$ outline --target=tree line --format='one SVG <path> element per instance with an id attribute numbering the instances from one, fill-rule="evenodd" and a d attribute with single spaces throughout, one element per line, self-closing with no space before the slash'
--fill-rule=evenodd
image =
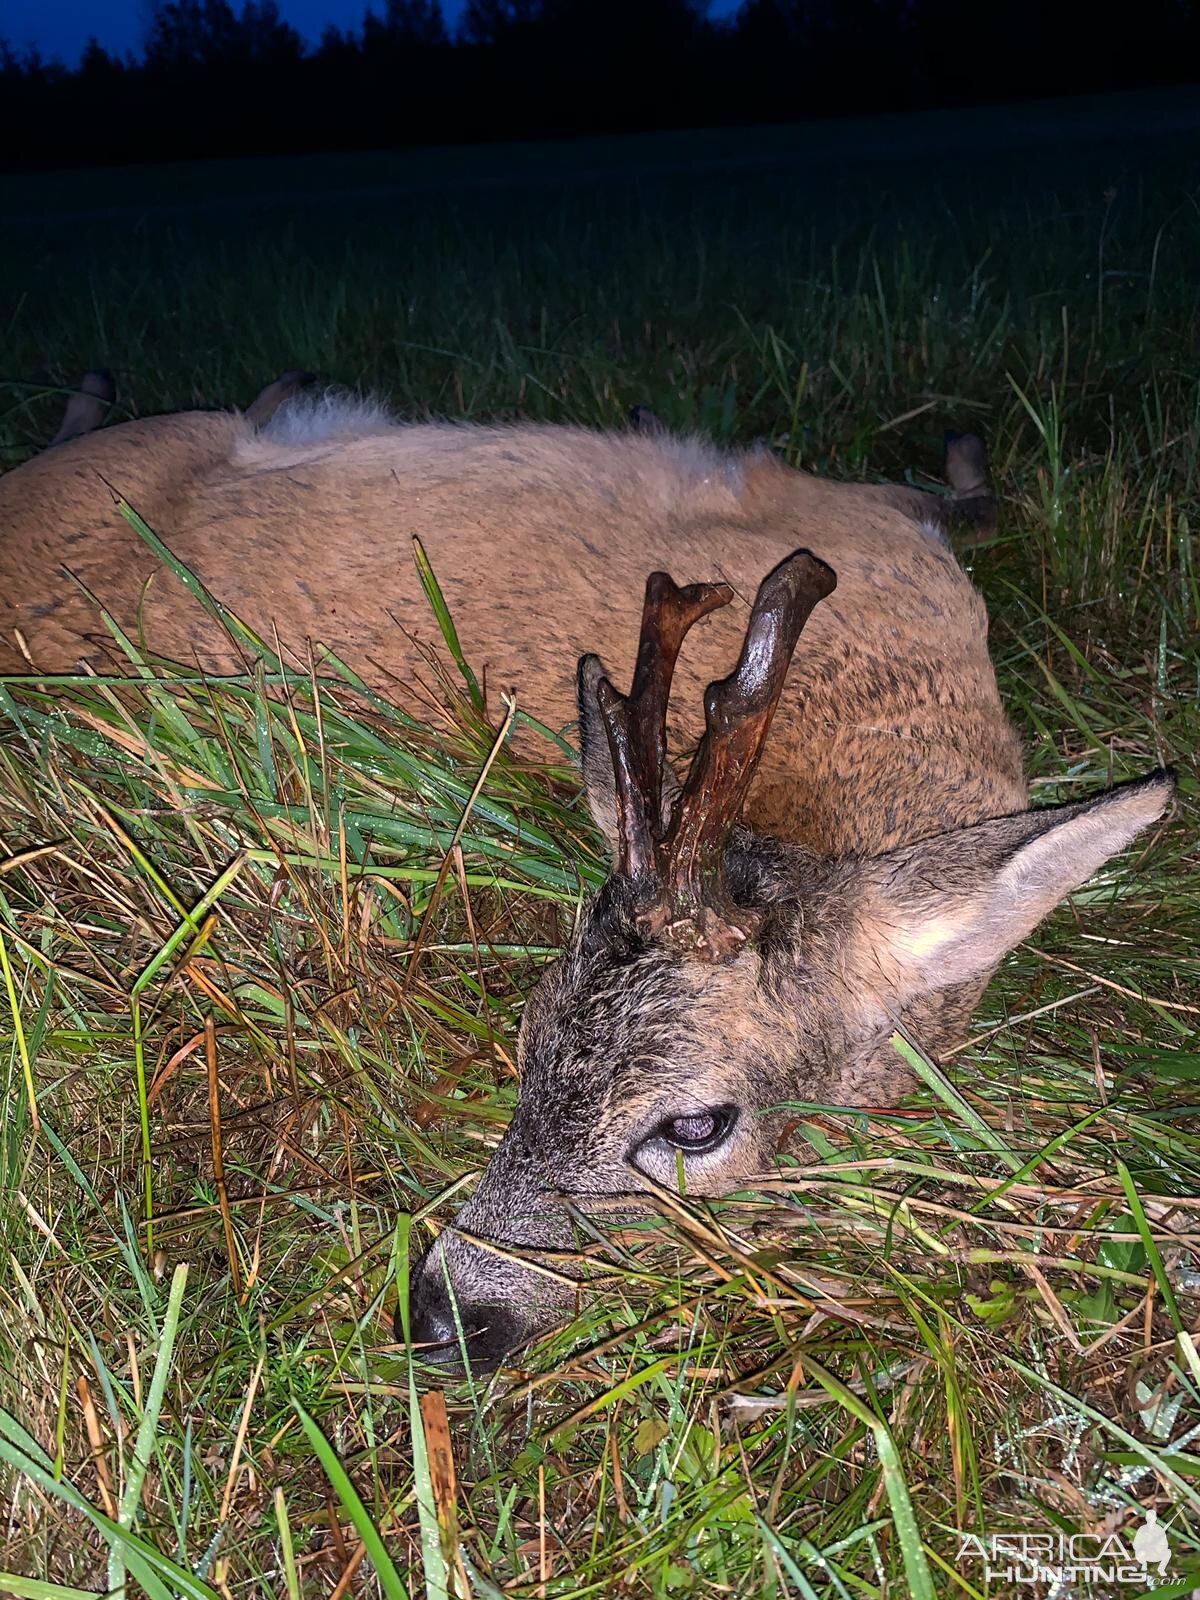
<path id="1" fill-rule="evenodd" d="M 732 17 L 711 18 L 703 0 L 469 0 L 452 29 L 438 0 L 380 0 L 356 28 L 329 27 L 317 45 L 309 47 L 270 0 L 161 0 L 151 11 L 141 52 L 118 59 L 93 39 L 74 69 L 0 41 L 0 166 L 20 168 L 441 143 L 778 121 L 1189 82 L 1200 76 L 1200 0 L 1145 0 L 1120 6 L 1101 0 L 777 0 L 746 0 Z"/>

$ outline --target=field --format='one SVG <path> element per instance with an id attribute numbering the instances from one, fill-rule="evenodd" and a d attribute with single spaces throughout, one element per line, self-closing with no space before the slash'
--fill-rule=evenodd
<path id="1" fill-rule="evenodd" d="M 930 116 L 913 121 L 548 147 L 0 180 L 0 467 L 45 443 L 79 372 L 112 367 L 125 413 L 245 403 L 278 372 L 299 366 L 385 396 L 401 416 L 517 416 L 619 427 L 630 404 L 722 441 L 764 440 L 794 464 L 842 477 L 936 482 L 944 427 L 986 433 L 1002 505 L 999 537 L 963 554 L 988 602 L 1000 685 L 1025 742 L 1034 803 L 1078 797 L 1165 763 L 1179 772 L 1179 805 L 1161 828 L 1082 891 L 1003 966 L 961 1051 L 934 1066 L 902 1116 L 798 1106 L 806 1141 L 762 1190 L 580 1244 L 607 1282 L 578 1320 L 497 1375 L 447 1383 L 392 1337 L 397 1276 L 472 1180 L 512 1109 L 520 1001 L 605 867 L 563 745 L 526 765 L 493 748 L 448 659 L 439 703 L 416 720 L 329 666 L 320 682 L 263 652 L 256 672 L 215 686 L 153 656 L 154 641 L 115 641 L 112 678 L 0 682 L 0 1230 L 0 1479 L 5 1509 L 0 1591 L 45 1600 L 113 1591 L 159 1596 L 797 1596 L 833 1600 L 1016 1594 L 983 1558 L 992 1535 L 1036 1536 L 1051 1568 L 1059 1536 L 1088 1534 L 1076 1562 L 1157 1511 L 1173 1553 L 1163 1577 L 1043 1577 L 1021 1593 L 1185 1595 L 1200 1587 L 1200 900 L 1195 753 L 1200 740 L 1200 220 L 1194 95 L 1114 106 Z"/>

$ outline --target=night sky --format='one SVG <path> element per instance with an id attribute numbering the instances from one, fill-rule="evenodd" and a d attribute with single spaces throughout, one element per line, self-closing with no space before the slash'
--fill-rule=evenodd
<path id="1" fill-rule="evenodd" d="M 0 36 L 19 52 L 33 44 L 47 58 L 75 64 L 89 36 L 95 34 L 108 51 L 119 55 L 140 46 L 147 16 L 153 10 L 153 0 L 0 0 Z M 310 42 L 317 42 L 327 22 L 357 29 L 370 0 L 279 0 L 281 14 Z M 447 21 L 453 26 L 463 7 L 464 0 L 442 0 Z M 737 0 L 718 0 L 710 7 L 713 15 L 729 14 L 736 9 Z M 240 10 L 241 0 L 233 0 L 235 10 Z"/>
<path id="2" fill-rule="evenodd" d="M 0 36 L 20 52 L 26 45 L 36 45 L 45 56 L 74 64 L 90 34 L 95 34 L 107 49 L 118 54 L 139 47 L 147 15 L 152 9 L 151 0 L 0 0 Z M 367 0 L 279 0 L 281 13 L 307 40 L 316 41 L 328 21 L 357 28 L 367 7 Z M 454 20 L 461 9 L 461 0 L 443 0 L 448 20 Z M 240 0 L 234 0 L 235 9 L 240 9 Z"/>
<path id="3" fill-rule="evenodd" d="M 21 53 L 27 46 L 36 46 L 44 57 L 75 65 L 89 36 L 95 35 L 109 52 L 120 55 L 139 48 L 154 0 L 0 0 L 0 38 Z M 328 22 L 357 30 L 371 0 L 279 0 L 280 13 L 311 43 L 316 43 Z M 714 17 L 734 13 L 740 0 L 711 0 L 709 11 Z M 442 0 L 446 20 L 453 28 L 466 0 Z M 241 9 L 241 0 L 232 0 L 235 11 Z"/>

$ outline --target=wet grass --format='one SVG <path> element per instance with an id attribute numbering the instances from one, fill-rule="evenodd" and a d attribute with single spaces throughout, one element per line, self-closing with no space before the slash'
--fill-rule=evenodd
<path id="1" fill-rule="evenodd" d="M 88 364 L 113 365 L 130 411 L 247 401 L 275 372 L 300 364 L 385 393 L 403 414 L 515 415 L 616 425 L 631 402 L 724 439 L 766 438 L 792 461 L 843 476 L 932 474 L 944 425 L 986 431 L 1004 507 L 999 540 L 966 555 L 989 602 L 1001 688 L 1025 737 L 1035 799 L 1071 798 L 1168 761 L 1181 775 L 1178 813 L 1089 886 L 1004 965 L 962 1050 L 935 1066 L 903 1116 L 798 1106 L 806 1143 L 761 1190 L 711 1208 L 688 1201 L 585 1251 L 604 1293 L 506 1373 L 440 1388 L 390 1333 L 398 1275 L 478 1169 L 512 1109 L 520 1001 L 604 867 L 564 748 L 547 738 L 543 763 L 518 762 L 479 715 L 448 657 L 435 711 L 383 703 L 331 661 L 301 673 L 254 646 L 255 670 L 216 686 L 115 639 L 111 678 L 0 684 L 0 1068 L 5 1074 L 0 1422 L 7 1592 L 35 1596 L 129 1590 L 154 1595 L 1007 1595 L 961 1534 L 1123 1534 L 1155 1506 L 1174 1546 L 1164 1596 L 1200 1583 L 1200 982 L 1195 752 L 1200 734 L 1197 247 L 1195 197 L 1172 170 L 1128 176 L 1115 158 L 1111 180 L 1052 195 L 1027 172 L 1002 202 L 961 186 L 950 210 L 931 192 L 812 195 L 775 178 L 634 185 L 358 214 L 324 245 L 303 228 L 99 227 L 82 257 L 63 240 L 37 280 L 9 255 L 1 449 L 12 463 L 52 433 L 64 386 Z"/>

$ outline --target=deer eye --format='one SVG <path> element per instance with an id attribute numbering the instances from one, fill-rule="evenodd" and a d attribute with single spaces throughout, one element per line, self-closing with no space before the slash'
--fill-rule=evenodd
<path id="1" fill-rule="evenodd" d="M 736 1118 L 733 1108 L 721 1107 L 669 1118 L 662 1122 L 656 1130 L 656 1136 L 674 1148 L 686 1153 L 702 1153 L 717 1147 L 728 1135 Z"/>

